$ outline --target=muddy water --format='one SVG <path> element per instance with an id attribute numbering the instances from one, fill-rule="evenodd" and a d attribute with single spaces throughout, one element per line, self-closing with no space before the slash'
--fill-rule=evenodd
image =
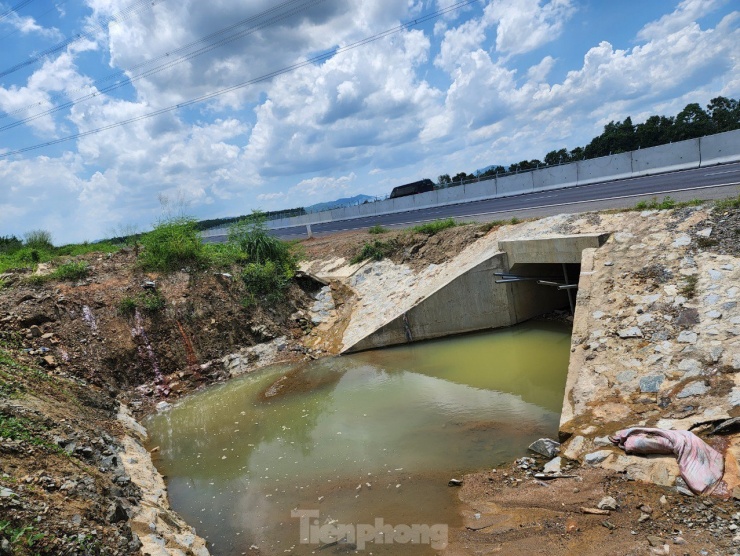
<path id="1" fill-rule="evenodd" d="M 152 417 L 147 424 L 153 446 L 160 446 L 157 467 L 166 477 L 172 506 L 207 539 L 214 554 L 310 554 L 319 548 L 314 530 L 300 532 L 300 519 L 290 516 L 293 509 L 318 511 L 318 518 L 306 519 L 308 524 L 367 524 L 414 525 L 459 525 L 455 489 L 447 486 L 448 480 L 469 471 L 491 468 L 525 453 L 527 444 L 540 437 L 556 435 L 569 355 L 569 329 L 554 323 L 527 323 L 509 329 L 317 361 L 297 367 L 276 366 L 190 396 L 168 412 Z M 431 545 L 395 544 L 370 543 L 364 548 L 367 554 L 434 554 Z M 442 528 L 432 528 L 427 542 L 441 538 Z M 342 544 L 326 549 L 330 552 L 350 548 Z"/>

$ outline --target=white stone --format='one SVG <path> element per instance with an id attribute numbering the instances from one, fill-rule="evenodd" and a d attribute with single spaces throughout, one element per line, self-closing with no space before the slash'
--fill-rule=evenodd
<path id="1" fill-rule="evenodd" d="M 691 238 L 689 235 L 683 234 L 675 239 L 672 245 L 675 247 L 678 247 L 687 246 L 691 244 Z"/>
<path id="2" fill-rule="evenodd" d="M 593 319 L 598 320 L 602 318 L 605 314 L 605 313 L 599 310 L 592 312 L 592 318 L 595 318 Z"/>
<path id="3" fill-rule="evenodd" d="M 680 362 L 678 366 L 679 370 L 684 371 L 687 377 L 694 376 L 700 374 L 702 370 L 702 366 L 700 362 L 694 359 L 685 359 Z"/>
<path id="4" fill-rule="evenodd" d="M 721 272 L 717 270 L 711 269 L 707 271 L 709 275 L 711 280 L 720 280 L 723 276 Z"/>
<path id="5" fill-rule="evenodd" d="M 722 317 L 722 313 L 716 310 L 712 310 L 707 313 L 706 316 L 711 319 L 719 319 Z"/>
<path id="6" fill-rule="evenodd" d="M 596 465 L 604 461 L 608 457 L 613 453 L 608 450 L 601 450 L 584 455 L 584 463 L 591 465 Z"/>
<path id="7" fill-rule="evenodd" d="M 677 339 L 678 343 L 684 343 L 695 344 L 698 338 L 697 333 L 689 331 L 682 331 L 679 335 Z"/>
<path id="8" fill-rule="evenodd" d="M 576 460 L 585 449 L 585 438 L 582 436 L 575 436 L 569 443 L 566 449 L 563 453 L 565 457 L 572 460 Z"/>
<path id="9" fill-rule="evenodd" d="M 641 330 L 637 327 L 631 327 L 617 331 L 620 338 L 642 338 L 643 336 Z"/>
<path id="10" fill-rule="evenodd" d="M 637 318 L 637 323 L 642 326 L 651 322 L 654 320 L 652 314 L 648 313 L 640 315 Z"/>
<path id="11" fill-rule="evenodd" d="M 698 236 L 704 237 L 708 237 L 712 234 L 712 229 L 713 228 L 709 227 L 696 232 Z"/>
<path id="12" fill-rule="evenodd" d="M 548 473 L 560 473 L 562 465 L 562 458 L 558 456 L 554 458 L 546 464 L 543 468 L 543 472 Z"/>

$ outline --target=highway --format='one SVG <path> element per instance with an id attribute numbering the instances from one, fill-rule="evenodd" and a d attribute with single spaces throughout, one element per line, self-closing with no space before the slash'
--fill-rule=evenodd
<path id="1" fill-rule="evenodd" d="M 557 214 L 630 207 L 635 205 L 639 200 L 669 196 L 677 200 L 726 198 L 740 194 L 740 162 L 716 166 L 599 183 L 504 197 L 360 218 L 311 225 L 314 235 L 365 228 L 375 225 L 390 226 L 406 226 L 432 220 L 451 217 L 461 220 L 474 220 L 482 222 L 499 219 L 539 217 Z M 278 237 L 289 238 L 307 237 L 306 225 L 273 230 Z M 225 240 L 225 236 L 212 236 L 206 241 L 219 242 Z"/>

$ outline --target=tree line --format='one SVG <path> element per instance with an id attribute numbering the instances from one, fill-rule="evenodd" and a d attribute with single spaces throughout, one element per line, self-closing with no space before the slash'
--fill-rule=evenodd
<path id="1" fill-rule="evenodd" d="M 460 172 L 452 177 L 448 174 L 438 176 L 438 183 L 442 185 L 460 184 L 466 181 L 490 177 L 503 173 L 531 170 L 543 166 L 563 164 L 641 149 L 733 130 L 740 129 L 740 101 L 720 96 L 710 100 L 705 111 L 698 103 L 691 103 L 675 116 L 670 117 L 655 115 L 651 116 L 643 123 L 634 125 L 630 116 L 623 121 L 610 121 L 604 128 L 604 132 L 591 140 L 585 147 L 576 147 L 571 150 L 564 148 L 548 152 L 543 159 L 524 160 L 506 167 L 498 165 L 477 173 Z"/>

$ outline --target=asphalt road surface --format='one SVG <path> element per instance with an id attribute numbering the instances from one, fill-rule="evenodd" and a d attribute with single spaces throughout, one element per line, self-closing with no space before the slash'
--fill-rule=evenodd
<path id="1" fill-rule="evenodd" d="M 311 225 L 313 235 L 322 235 L 334 232 L 367 228 L 374 225 L 391 226 L 406 226 L 437 219 L 452 217 L 462 221 L 466 220 L 489 221 L 499 219 L 539 217 L 557 214 L 630 207 L 635 205 L 639 200 L 669 196 L 677 200 L 726 198 L 740 194 L 740 162 L 723 165 L 599 183 L 552 190 L 422 209 Z M 307 230 L 305 225 L 273 230 L 276 236 L 287 238 L 307 237 Z M 218 242 L 225 241 L 226 235 L 209 237 L 205 241 Z"/>

